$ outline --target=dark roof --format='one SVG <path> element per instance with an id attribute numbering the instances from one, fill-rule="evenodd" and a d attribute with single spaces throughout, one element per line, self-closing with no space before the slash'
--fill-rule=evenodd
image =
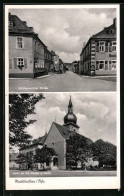
<path id="1" fill-rule="evenodd" d="M 108 39 L 112 38 L 116 38 L 116 28 L 114 24 L 112 24 L 112 25 L 103 29 L 103 30 L 96 34 L 91 37 L 92 38 L 108 38 Z M 108 31 L 113 30 L 113 32 L 111 33 Z"/>
<path id="2" fill-rule="evenodd" d="M 43 136 L 33 140 L 33 142 L 32 140 L 33 144 L 42 144 L 43 145 L 47 137 L 47 133 Z"/>
<path id="3" fill-rule="evenodd" d="M 68 140 L 70 136 L 77 135 L 79 135 L 81 138 L 86 140 L 89 145 L 93 143 L 94 142 L 90 139 L 76 132 L 72 131 L 71 131 L 67 128 L 64 126 L 58 124 L 54 122 L 53 122 L 59 131 L 62 136 L 67 140 Z"/>
<path id="4" fill-rule="evenodd" d="M 37 40 L 45 47 L 47 46 L 42 42 L 38 36 L 39 35 L 35 33 L 33 29 L 33 27 L 28 27 L 25 21 L 22 21 L 18 16 L 14 15 L 11 15 L 9 12 L 9 21 L 13 21 L 13 26 L 9 26 L 9 34 L 12 35 L 18 35 L 16 34 L 20 35 L 31 36 Z"/>
<path id="5" fill-rule="evenodd" d="M 72 131 L 71 131 L 67 128 L 64 126 L 58 124 L 54 122 L 53 122 L 59 131 L 62 136 L 66 139 L 67 139 L 71 136 L 69 135 L 73 135 L 76 133 Z"/>
<path id="6" fill-rule="evenodd" d="M 82 49 L 80 56 L 81 56 L 82 53 L 85 49 L 89 43 L 92 39 L 99 39 L 97 40 L 102 39 L 116 39 L 116 29 L 115 22 L 113 22 L 113 24 L 107 27 L 106 27 L 101 31 L 94 35 L 90 37 L 86 44 Z M 113 31 L 111 34 L 110 30 L 114 30 Z M 114 20 L 116 20 L 115 18 Z"/>
<path id="7" fill-rule="evenodd" d="M 44 136 L 37 138 L 39 139 L 35 139 L 31 142 L 33 143 L 25 147 L 21 148 L 20 149 L 20 150 L 27 149 L 31 147 L 33 147 L 39 145 L 43 145 L 46 139 L 47 135 L 46 133 Z"/>

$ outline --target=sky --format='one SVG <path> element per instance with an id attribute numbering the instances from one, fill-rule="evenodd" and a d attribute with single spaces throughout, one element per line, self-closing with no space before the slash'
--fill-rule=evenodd
<path id="1" fill-rule="evenodd" d="M 80 55 L 83 45 L 84 41 L 86 43 L 91 36 L 97 33 L 102 30 L 103 30 L 103 28 L 108 26 L 112 24 L 113 20 L 116 16 L 116 9 L 114 8 L 76 8 L 74 9 L 10 9 L 9 11 L 10 13 L 18 16 L 21 20 L 26 21 L 27 21 L 27 25 L 30 27 L 34 27 L 34 33 L 38 33 L 39 37 L 48 47 L 48 49 L 53 50 L 57 53 L 64 62 L 68 62 L 69 63 L 80 59 Z"/>
<path id="2" fill-rule="evenodd" d="M 63 119 L 67 112 L 69 100 L 71 94 L 71 97 L 73 105 L 73 112 L 77 117 L 77 124 L 80 126 L 79 133 L 95 141 L 99 139 L 110 142 L 116 145 L 116 113 L 117 115 L 116 108 L 116 94 L 114 93 L 71 93 L 73 94 L 67 93 L 44 93 L 45 99 L 42 100 L 35 105 L 35 114 L 29 115 L 27 119 L 27 120 L 32 119 L 38 120 L 33 124 L 28 126 L 25 130 L 26 131 L 35 139 L 42 136 L 47 132 L 48 133 L 50 128 L 53 121 L 61 125 L 65 124 L 64 123 Z"/>

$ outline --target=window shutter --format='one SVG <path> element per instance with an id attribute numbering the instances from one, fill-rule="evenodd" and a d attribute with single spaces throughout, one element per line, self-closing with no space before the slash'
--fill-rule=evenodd
<path id="1" fill-rule="evenodd" d="M 105 61 L 105 70 L 109 69 L 108 68 L 108 61 Z"/>
<path id="2" fill-rule="evenodd" d="M 99 61 L 96 61 L 96 70 L 99 70 Z"/>
<path id="3" fill-rule="evenodd" d="M 109 52 L 112 52 L 112 43 L 110 41 Z"/>
<path id="4" fill-rule="evenodd" d="M 105 42 L 105 52 L 108 52 L 108 42 Z"/>
<path id="5" fill-rule="evenodd" d="M 111 61 L 109 61 L 109 68 L 111 71 Z"/>
<path id="6" fill-rule="evenodd" d="M 14 68 L 17 68 L 17 58 L 14 58 Z"/>
<path id="7" fill-rule="evenodd" d="M 97 42 L 96 45 L 96 51 L 99 52 L 99 42 Z"/>
<path id="8" fill-rule="evenodd" d="M 12 69 L 12 59 L 9 59 L 9 69 Z"/>
<path id="9" fill-rule="evenodd" d="M 24 65 L 26 69 L 27 67 L 27 58 L 24 58 Z"/>

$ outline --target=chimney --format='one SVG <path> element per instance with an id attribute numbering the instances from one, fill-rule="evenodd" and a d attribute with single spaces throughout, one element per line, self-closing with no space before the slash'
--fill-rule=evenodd
<path id="1" fill-rule="evenodd" d="M 116 27 L 116 17 L 115 19 L 114 17 L 113 22 L 114 27 Z"/>
<path id="2" fill-rule="evenodd" d="M 30 32 L 34 32 L 34 28 L 32 27 L 27 27 L 32 31 Z"/>

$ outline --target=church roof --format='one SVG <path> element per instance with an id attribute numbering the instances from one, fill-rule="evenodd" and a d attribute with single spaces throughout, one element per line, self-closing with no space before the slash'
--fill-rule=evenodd
<path id="1" fill-rule="evenodd" d="M 67 140 L 68 140 L 70 136 L 79 135 L 81 138 L 86 140 L 89 145 L 93 143 L 94 142 L 90 139 L 76 132 L 72 131 L 71 131 L 67 128 L 54 122 L 53 122 L 62 136 Z"/>
<path id="2" fill-rule="evenodd" d="M 54 122 L 53 122 L 62 136 L 66 139 L 68 139 L 70 136 L 75 134 L 75 132 L 74 131 L 70 131 L 69 129 L 64 126 L 58 124 Z"/>

